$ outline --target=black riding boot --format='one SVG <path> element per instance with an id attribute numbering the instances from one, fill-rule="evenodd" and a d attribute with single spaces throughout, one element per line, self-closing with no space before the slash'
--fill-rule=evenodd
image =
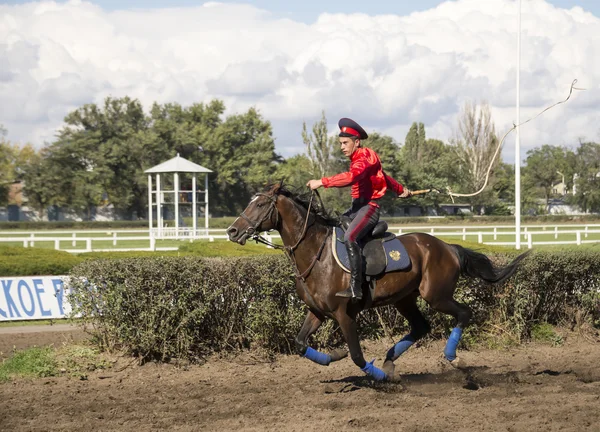
<path id="1" fill-rule="evenodd" d="M 350 287 L 344 291 L 336 293 L 336 296 L 343 297 L 350 297 L 356 300 L 362 300 L 363 263 L 361 250 L 357 243 L 347 242 L 345 244 L 348 254 L 350 264 L 351 276 Z"/>

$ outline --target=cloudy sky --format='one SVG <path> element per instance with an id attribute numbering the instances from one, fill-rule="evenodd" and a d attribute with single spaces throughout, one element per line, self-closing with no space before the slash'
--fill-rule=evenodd
<path id="1" fill-rule="evenodd" d="M 243 112 L 253 105 L 273 124 L 278 152 L 287 157 L 303 151 L 300 133 L 303 121 L 312 124 L 325 109 L 331 132 L 337 130 L 338 117 L 352 117 L 368 130 L 390 134 L 401 144 L 413 120 L 425 123 L 428 136 L 446 140 L 454 135 L 458 112 L 465 101 L 489 101 L 498 134 L 503 134 L 515 122 L 517 9 L 516 0 L 324 1 L 310 0 L 287 2 L 273 0 L 205 2 L 188 0 L 162 1 L 123 0 L 25 2 L 0 0 L 0 123 L 7 127 L 9 140 L 39 145 L 52 140 L 66 113 L 86 103 L 101 103 L 106 96 L 139 98 L 147 107 L 154 101 L 190 104 L 218 98 L 224 100 L 229 113 Z M 572 80 L 578 78 L 578 86 L 586 89 L 521 129 L 522 152 L 541 144 L 574 145 L 581 139 L 600 140 L 600 2 L 593 0 L 522 0 L 521 121 L 566 97 Z M 503 159 L 514 161 L 514 136 L 504 144 Z"/>

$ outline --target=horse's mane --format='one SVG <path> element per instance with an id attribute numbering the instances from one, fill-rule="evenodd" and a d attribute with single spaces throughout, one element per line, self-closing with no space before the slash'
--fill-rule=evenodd
<path id="1" fill-rule="evenodd" d="M 325 225 L 334 226 L 339 225 L 339 218 L 333 215 L 322 206 L 321 200 L 317 197 L 313 197 L 311 208 L 311 213 L 321 220 Z M 301 192 L 300 190 L 291 188 L 285 185 L 281 185 L 278 193 L 289 198 L 307 210 L 309 206 L 311 195 L 310 191 Z"/>

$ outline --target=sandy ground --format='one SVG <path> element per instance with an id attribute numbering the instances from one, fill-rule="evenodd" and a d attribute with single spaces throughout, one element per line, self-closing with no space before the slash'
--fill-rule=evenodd
<path id="1" fill-rule="evenodd" d="M 263 361 L 255 352 L 228 358 L 212 357 L 203 365 L 181 366 L 149 364 L 139 366 L 121 358 L 111 369 L 90 372 L 85 379 L 67 376 L 29 380 L 20 379 L 0 385 L 0 431 L 139 431 L 162 430 L 185 431 L 295 431 L 328 430 L 413 431 L 600 431 L 600 344 L 578 334 L 567 335 L 562 346 L 530 344 L 511 350 L 472 350 L 459 353 L 466 367 L 458 371 L 441 360 L 443 342 L 434 342 L 411 349 L 396 362 L 396 382 L 381 384 L 372 383 L 348 358 L 324 368 L 296 356 L 279 356 L 273 362 Z M 39 345 L 81 336 L 71 330 L 66 332 L 0 332 L 0 345 L 5 347 L 20 340 Z M 367 341 L 363 346 L 369 359 L 376 357 L 380 367 L 389 343 Z"/>
<path id="2" fill-rule="evenodd" d="M 0 327 L 0 359 L 8 357 L 13 350 L 19 350 L 33 346 L 52 345 L 58 346 L 64 343 L 77 342 L 86 339 L 86 335 L 79 327 L 68 324 L 54 324 L 52 325 L 37 325 L 15 326 Z"/>

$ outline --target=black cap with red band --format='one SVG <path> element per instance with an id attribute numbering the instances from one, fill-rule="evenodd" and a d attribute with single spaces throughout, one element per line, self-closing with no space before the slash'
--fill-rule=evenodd
<path id="1" fill-rule="evenodd" d="M 368 138 L 368 135 L 362 127 L 357 123 L 351 119 L 347 118 L 341 118 L 338 123 L 340 130 L 339 137 L 355 137 L 363 140 Z"/>

